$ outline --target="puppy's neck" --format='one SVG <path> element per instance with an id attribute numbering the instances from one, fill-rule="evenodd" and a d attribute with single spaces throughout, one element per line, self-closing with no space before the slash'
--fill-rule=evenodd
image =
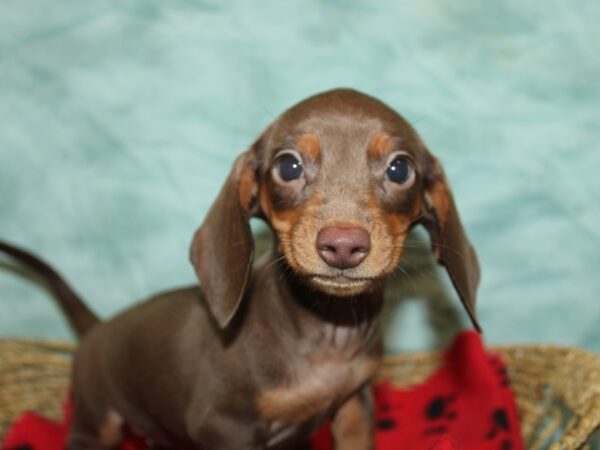
<path id="1" fill-rule="evenodd" d="M 277 303 L 270 306 L 270 310 L 278 310 L 292 321 L 298 320 L 315 325 L 330 326 L 348 328 L 369 328 L 375 326 L 383 305 L 383 287 L 362 294 L 351 296 L 336 296 L 322 292 L 309 285 L 301 276 L 294 273 L 279 255 L 272 254 L 257 263 L 257 276 L 255 280 L 258 284 L 267 285 L 276 290 L 278 295 L 273 296 Z"/>
<path id="2" fill-rule="evenodd" d="M 250 286 L 251 299 L 248 312 L 253 318 L 254 326 L 249 336 L 262 336 L 269 332 L 272 338 L 269 344 L 275 353 L 275 347 L 282 347 L 281 354 L 295 354 L 301 360 L 312 360 L 319 357 L 337 359 L 351 359 L 360 354 L 381 354 L 379 318 L 383 303 L 382 291 L 375 291 L 352 297 L 336 297 L 318 291 L 308 285 L 299 277 L 290 274 L 290 269 L 277 259 L 276 255 L 265 256 L 255 264 Z"/>
<path id="3" fill-rule="evenodd" d="M 382 290 L 373 291 L 351 296 L 337 296 L 322 292 L 309 285 L 300 277 L 296 275 L 290 275 L 282 289 L 287 289 L 289 298 L 302 308 L 322 321 L 334 325 L 348 327 L 359 327 L 373 322 L 380 314 L 383 302 Z"/>

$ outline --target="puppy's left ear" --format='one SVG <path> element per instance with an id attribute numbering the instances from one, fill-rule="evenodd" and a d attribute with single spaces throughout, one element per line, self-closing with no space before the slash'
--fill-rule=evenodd
<path id="1" fill-rule="evenodd" d="M 445 266 L 452 282 L 476 329 L 482 331 L 477 319 L 475 309 L 476 293 L 480 278 L 480 270 L 477 256 L 465 233 L 448 184 L 443 170 L 439 161 L 426 150 L 427 164 L 427 169 L 424 175 L 424 184 L 422 214 L 422 222 L 429 232 L 434 253 L 439 263 Z"/>
<path id="2" fill-rule="evenodd" d="M 243 298 L 252 263 L 254 246 L 249 221 L 252 214 L 251 210 L 256 202 L 257 187 L 255 150 L 254 146 L 237 158 L 229 175 L 216 200 L 208 212 L 203 223 L 194 236 L 190 251 L 190 258 L 205 294 L 208 306 L 218 325 L 223 329 L 229 324 L 239 307 Z"/>

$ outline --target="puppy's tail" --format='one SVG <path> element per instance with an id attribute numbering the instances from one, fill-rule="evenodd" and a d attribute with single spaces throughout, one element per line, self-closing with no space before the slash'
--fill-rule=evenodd
<path id="1" fill-rule="evenodd" d="M 41 277 L 48 285 L 58 300 L 59 305 L 63 311 L 73 328 L 79 337 L 83 336 L 87 331 L 100 321 L 97 317 L 59 274 L 46 263 L 30 253 L 1 241 L 0 242 L 0 251 L 9 255 L 21 264 Z"/>

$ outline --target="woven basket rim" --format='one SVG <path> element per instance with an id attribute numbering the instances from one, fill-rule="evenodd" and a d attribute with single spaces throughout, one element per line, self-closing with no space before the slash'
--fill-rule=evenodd
<path id="1" fill-rule="evenodd" d="M 584 348 L 573 345 L 550 342 L 537 343 L 527 342 L 517 342 L 513 343 L 500 343 L 486 344 L 485 348 L 492 351 L 496 350 L 507 351 L 520 348 L 523 349 L 539 349 L 562 350 L 584 352 L 594 356 L 600 359 L 600 353 Z M 72 340 L 56 338 L 28 337 L 16 336 L 0 336 L 0 342 L 9 342 L 55 346 L 68 346 L 77 347 L 78 343 L 76 340 Z M 405 352 L 389 353 L 384 354 L 386 358 L 391 358 L 423 354 L 436 354 L 445 351 L 445 348 L 434 348 L 436 349 L 414 350 L 410 350 Z"/>
<path id="2" fill-rule="evenodd" d="M 492 345 L 485 347 L 488 352 L 497 353 L 505 362 L 509 371 L 518 408 L 523 415 L 521 425 L 529 449 L 545 448 L 545 443 L 560 430 L 560 440 L 550 445 L 549 450 L 580 449 L 600 426 L 600 355 L 586 349 L 559 344 L 537 343 Z M 4 357 L 0 366 L 0 388 L 6 386 L 4 405 L 13 407 L 11 417 L 15 417 L 25 404 L 42 407 L 56 415 L 60 405 L 55 400 L 67 387 L 72 355 L 76 350 L 78 343 L 65 340 L 22 337 L 0 337 L 0 357 Z M 436 371 L 443 360 L 445 349 L 438 349 L 386 355 L 375 380 L 388 380 L 399 387 L 404 388 L 420 384 Z M 564 416 L 555 401 L 565 405 L 572 416 Z M 38 397 L 43 391 L 51 400 L 40 404 Z M 0 424 L 0 436 L 5 426 L 8 415 L 4 415 Z M 18 370 L 26 370 L 27 376 L 21 380 Z M 549 416 L 554 422 L 540 427 Z M 15 404 L 8 404 L 10 391 Z"/>

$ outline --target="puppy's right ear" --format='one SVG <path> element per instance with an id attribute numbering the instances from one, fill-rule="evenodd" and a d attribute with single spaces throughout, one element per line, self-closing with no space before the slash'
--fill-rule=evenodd
<path id="1" fill-rule="evenodd" d="M 229 175 L 216 200 L 208 212 L 203 223 L 194 236 L 190 251 L 190 258 L 205 294 L 209 308 L 218 325 L 223 329 L 229 324 L 239 307 L 244 294 L 253 259 L 253 241 L 249 221 L 252 208 L 256 202 L 258 187 L 256 172 L 256 159 L 253 147 L 237 158 Z"/>
<path id="2" fill-rule="evenodd" d="M 477 319 L 475 308 L 476 294 L 480 279 L 480 269 L 477 256 L 464 230 L 447 181 L 443 170 L 439 161 L 426 151 L 429 168 L 424 185 L 424 201 L 421 220 L 429 232 L 435 256 L 441 264 L 445 266 L 455 288 L 476 329 L 481 332 L 481 327 Z"/>

